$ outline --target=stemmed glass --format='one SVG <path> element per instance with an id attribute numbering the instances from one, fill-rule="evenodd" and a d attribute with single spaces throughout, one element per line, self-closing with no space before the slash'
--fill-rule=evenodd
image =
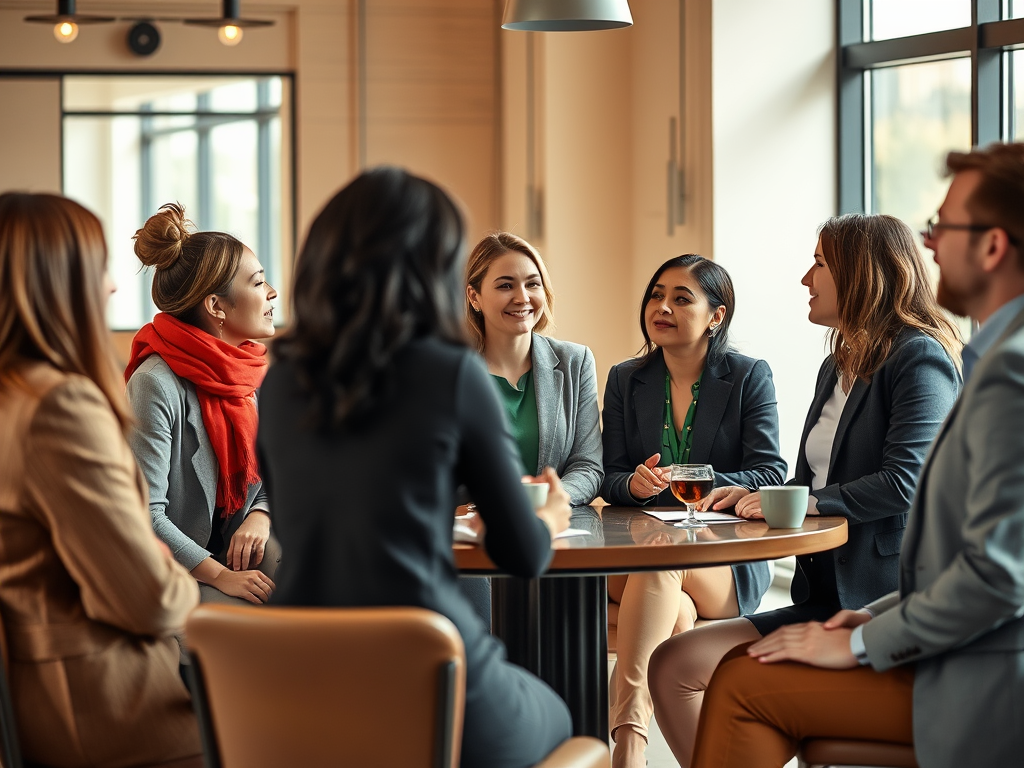
<path id="1" fill-rule="evenodd" d="M 685 505 L 688 515 L 685 521 L 677 523 L 677 527 L 692 529 L 703 528 L 707 525 L 695 517 L 696 503 L 707 496 L 714 487 L 714 472 L 712 466 L 707 464 L 671 464 L 670 484 L 671 490 L 676 498 Z"/>

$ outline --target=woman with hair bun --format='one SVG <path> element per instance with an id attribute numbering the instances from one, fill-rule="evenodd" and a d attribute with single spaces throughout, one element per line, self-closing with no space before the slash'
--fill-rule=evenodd
<path id="1" fill-rule="evenodd" d="M 105 305 L 113 287 L 106 273 L 107 252 L 99 220 L 79 204 L 57 195 L 0 193 L 0 664 L 6 666 L 20 746 L 26 764 L 68 768 L 154 767 L 195 768 L 202 766 L 200 738 L 187 691 L 178 673 L 178 650 L 173 638 L 198 600 L 196 583 L 155 537 L 146 510 L 146 488 L 124 436 L 132 424 L 104 315 Z"/>
<path id="2" fill-rule="evenodd" d="M 160 312 L 136 334 L 125 376 L 128 396 L 138 419 L 129 439 L 150 487 L 149 501 L 154 529 L 182 565 L 201 583 L 202 601 L 266 603 L 274 589 L 273 575 L 281 552 L 271 533 L 270 506 L 260 475 L 255 449 L 257 414 L 255 393 L 266 371 L 265 346 L 250 340 L 274 335 L 272 300 L 278 295 L 265 279 L 265 271 L 252 251 L 233 236 L 219 232 L 195 232 L 180 204 L 164 204 L 135 234 L 135 253 L 144 265 L 155 268 L 152 297 Z"/>

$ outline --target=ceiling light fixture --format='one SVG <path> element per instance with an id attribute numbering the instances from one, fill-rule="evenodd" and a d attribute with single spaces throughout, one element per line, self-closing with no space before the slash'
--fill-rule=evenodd
<path id="1" fill-rule="evenodd" d="M 24 17 L 25 22 L 53 24 L 54 37 L 61 43 L 70 43 L 77 38 L 80 25 L 86 24 L 109 23 L 116 21 L 114 17 L 97 16 L 76 14 L 75 0 L 58 0 L 56 14 L 31 16 Z"/>
<path id="2" fill-rule="evenodd" d="M 633 22 L 627 0 L 507 0 L 501 28 L 513 30 L 547 32 L 608 30 L 631 26 Z"/>
<path id="3" fill-rule="evenodd" d="M 191 19 L 184 19 L 184 23 L 188 24 L 218 28 L 218 38 L 224 45 L 235 46 L 242 40 L 244 27 L 272 26 L 275 22 L 271 20 L 248 19 L 240 17 L 240 0 L 223 0 L 223 12 L 221 18 Z"/>

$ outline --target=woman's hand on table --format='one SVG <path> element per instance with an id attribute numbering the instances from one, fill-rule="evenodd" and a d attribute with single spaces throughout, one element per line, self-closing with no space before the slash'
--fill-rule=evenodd
<path id="1" fill-rule="evenodd" d="M 536 510 L 536 514 L 548 527 L 552 537 L 565 530 L 569 527 L 571 512 L 570 496 L 564 489 L 560 480 L 554 469 L 547 466 L 538 476 L 529 479 L 535 482 L 547 482 L 549 487 L 546 504 Z"/>
<path id="2" fill-rule="evenodd" d="M 647 499 L 658 494 L 669 486 L 670 467 L 657 467 L 661 457 L 661 453 L 656 453 L 647 459 L 644 463 L 637 466 L 629 481 L 629 491 L 634 498 L 640 500 Z"/>
<path id="3" fill-rule="evenodd" d="M 697 507 L 698 511 L 705 511 L 712 510 L 717 511 L 736 506 L 740 500 L 751 494 L 748 489 L 738 486 L 723 486 L 714 488 L 706 497 L 698 502 Z"/>
<path id="4" fill-rule="evenodd" d="M 269 514 L 262 510 L 253 510 L 245 518 L 231 538 L 226 557 L 226 564 L 233 571 L 245 571 L 260 564 L 263 560 L 266 544 L 269 538 L 271 525 Z"/>
<path id="5" fill-rule="evenodd" d="M 763 513 L 761 507 L 761 500 L 759 492 L 753 492 L 744 496 L 737 501 L 735 505 L 735 514 L 740 517 L 747 519 L 763 519 Z"/>

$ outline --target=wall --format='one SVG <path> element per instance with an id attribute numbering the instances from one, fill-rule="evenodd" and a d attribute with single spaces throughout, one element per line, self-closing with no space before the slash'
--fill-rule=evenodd
<path id="1" fill-rule="evenodd" d="M 835 73 L 833 4 L 814 0 L 714 0 L 713 11 L 712 99 L 714 163 L 714 243 L 716 260 L 731 272 L 737 291 L 737 310 L 732 332 L 740 351 L 768 360 L 773 371 L 779 402 L 782 448 L 791 470 L 819 364 L 824 356 L 824 329 L 807 323 L 807 290 L 799 282 L 812 263 L 818 225 L 836 212 Z"/>
<path id="2" fill-rule="evenodd" d="M 361 28 L 357 0 L 246 0 L 245 14 L 278 20 L 270 29 L 247 31 L 243 44 L 231 50 L 211 41 L 212 31 L 164 22 L 164 46 L 150 59 L 138 60 L 125 50 L 126 23 L 84 29 L 73 45 L 58 45 L 48 27 L 22 24 L 27 12 L 53 12 L 50 0 L 0 0 L 0 70 L 43 68 L 138 70 L 291 71 L 296 77 L 296 189 L 298 237 L 329 196 L 366 163 L 397 162 L 439 180 L 461 200 L 469 213 L 471 239 L 492 228 L 508 228 L 534 241 L 549 262 L 557 298 L 557 335 L 594 348 L 602 390 L 608 367 L 632 355 L 641 343 L 636 314 L 641 292 L 654 268 L 670 256 L 693 251 L 716 259 L 731 271 L 739 294 L 734 336 L 740 350 L 770 361 L 779 393 L 784 453 L 791 463 L 822 351 L 822 333 L 806 322 L 806 291 L 798 284 L 814 248 L 816 226 L 835 211 L 834 38 L 833 4 L 815 0 L 638 0 L 632 4 L 635 26 L 625 30 L 590 33 L 523 33 L 498 30 L 502 0 L 368 0 Z M 55 94 L 41 93 L 15 124 L 0 118 L 0 131 L 26 150 L 16 158 L 38 187 L 53 187 L 57 139 L 52 126 Z M 668 235 L 667 170 L 670 116 L 684 120 L 686 143 L 681 156 L 686 200 L 684 222 Z M 211 3 L 96 0 L 89 13 L 211 16 Z M 680 104 L 680 50 L 685 64 L 685 104 Z M 537 191 L 536 217 L 527 206 L 530 181 Z M 685 7 L 685 42 L 680 48 L 680 8 Z M 15 165 L 0 163 L 0 188 L 11 171 Z M 360 49 L 366 55 L 365 81 L 359 74 Z M 0 96 L 17 86 L 0 78 Z"/>

